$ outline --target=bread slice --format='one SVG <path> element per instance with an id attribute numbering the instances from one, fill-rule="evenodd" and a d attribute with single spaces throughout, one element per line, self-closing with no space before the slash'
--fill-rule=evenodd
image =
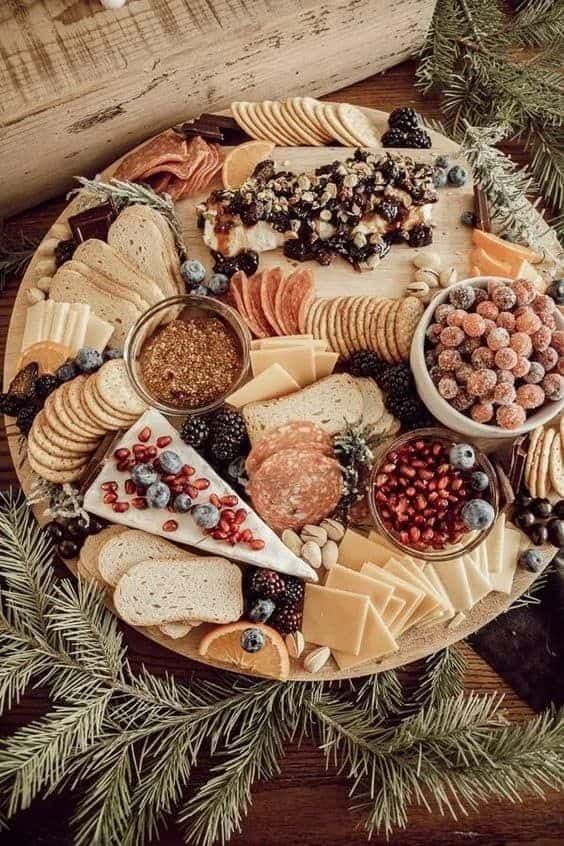
<path id="1" fill-rule="evenodd" d="M 140 272 L 138 267 L 132 263 L 114 247 L 107 243 L 98 239 L 89 239 L 77 247 L 73 256 L 74 260 L 83 262 L 93 270 L 99 272 L 116 285 L 122 286 L 139 295 L 151 306 L 165 298 L 163 292 L 158 284 L 144 274 Z"/>
<path id="2" fill-rule="evenodd" d="M 110 525 L 97 534 L 87 536 L 80 551 L 77 566 L 80 577 L 89 581 L 93 581 L 101 587 L 108 588 L 106 581 L 100 573 L 98 565 L 100 550 L 110 541 L 118 536 L 128 532 L 127 527 L 116 525 Z"/>
<path id="3" fill-rule="evenodd" d="M 185 636 L 194 628 L 201 624 L 201 621 L 192 621 L 190 622 L 169 623 L 159 626 L 159 629 L 162 634 L 172 639 L 177 640 Z"/>
<path id="4" fill-rule="evenodd" d="M 110 279 L 100 271 L 92 268 L 84 262 L 73 258 L 64 266 L 69 270 L 78 272 L 87 279 L 104 294 L 106 293 L 112 296 L 131 303 L 142 313 L 149 309 L 149 303 L 137 291 L 133 290 L 121 283 Z"/>
<path id="5" fill-rule="evenodd" d="M 374 380 L 369 378 L 357 377 L 355 381 L 361 392 L 363 400 L 363 406 L 362 425 L 365 435 L 369 440 L 381 434 L 385 431 L 385 427 L 383 418 L 386 412 L 382 392 Z"/>
<path id="6" fill-rule="evenodd" d="M 307 420 L 319 424 L 330 434 L 334 435 L 344 430 L 348 424 L 357 423 L 362 417 L 364 405 L 362 393 L 354 378 L 346 374 L 334 374 L 287 396 L 267 401 L 250 403 L 243 408 L 243 414 L 247 427 L 251 443 L 256 442 L 267 430 L 290 422 Z"/>
<path id="7" fill-rule="evenodd" d="M 169 560 L 185 559 L 191 556 L 186 552 L 165 539 L 140 530 L 127 530 L 125 534 L 110 538 L 101 546 L 98 556 L 98 571 L 106 583 L 112 586 L 116 586 L 121 576 L 134 566 L 142 561 L 148 561 L 165 558 Z"/>
<path id="8" fill-rule="evenodd" d="M 219 624 L 237 621 L 243 613 L 242 576 L 239 567 L 220 557 L 210 557 L 184 560 L 157 559 L 137 564 L 121 577 L 114 592 L 114 604 L 119 615 L 128 623 L 139 626 L 151 626 L 193 619 Z"/>
<path id="9" fill-rule="evenodd" d="M 159 229 L 163 238 L 165 244 L 168 261 L 172 277 L 176 283 L 177 292 L 180 296 L 186 293 L 186 287 L 180 271 L 181 263 L 174 235 L 169 224 L 161 214 L 155 210 L 147 206 L 139 206 L 136 208 L 143 209 L 145 217 L 152 220 Z"/>
<path id="10" fill-rule="evenodd" d="M 49 293 L 50 299 L 60 302 L 82 303 L 88 304 L 97 316 L 111 324 L 114 329 L 111 340 L 113 345 L 121 348 L 129 331 L 143 312 L 133 304 L 103 291 L 80 273 L 67 267 L 68 261 L 56 272 L 52 279 Z"/>
<path id="11" fill-rule="evenodd" d="M 177 295 L 178 291 L 177 284 L 172 272 L 165 242 L 158 226 L 145 212 L 145 206 L 133 205 L 125 208 L 110 227 L 108 234 L 108 244 L 114 248 L 133 264 L 145 275 L 156 283 L 162 291 L 162 295 L 166 298 Z"/>

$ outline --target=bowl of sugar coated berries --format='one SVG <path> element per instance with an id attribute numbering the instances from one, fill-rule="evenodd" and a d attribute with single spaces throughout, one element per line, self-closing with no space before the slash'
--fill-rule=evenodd
<path id="1" fill-rule="evenodd" d="M 561 413 L 564 407 L 564 318 L 552 298 L 540 292 L 533 282 L 523 279 L 512 280 L 496 277 L 477 277 L 462 282 L 443 291 L 435 297 L 426 310 L 414 335 L 410 361 L 418 392 L 429 410 L 440 423 L 468 437 L 506 438 L 527 433 Z"/>
<path id="2" fill-rule="evenodd" d="M 443 561 L 459 557 L 477 547 L 489 533 L 498 515 L 499 491 L 495 472 L 489 460 L 470 441 L 446 429 L 432 427 L 409 432 L 382 446 L 376 456 L 371 473 L 368 491 L 369 505 L 372 517 L 380 535 L 405 554 L 431 561 Z"/>

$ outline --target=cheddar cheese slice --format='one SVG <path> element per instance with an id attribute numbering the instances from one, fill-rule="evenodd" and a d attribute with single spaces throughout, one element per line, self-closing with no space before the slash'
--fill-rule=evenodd
<path id="1" fill-rule="evenodd" d="M 358 654 L 348 653 L 334 649 L 332 654 L 340 670 L 346 670 L 358 666 L 367 662 L 380 659 L 398 650 L 398 646 L 391 633 L 374 607 L 369 605 L 360 647 Z"/>
<path id="2" fill-rule="evenodd" d="M 284 347 L 286 348 L 252 350 L 250 356 L 253 375 L 257 376 L 275 363 L 280 364 L 286 371 L 302 388 L 315 381 L 315 361 L 312 347 Z"/>
<path id="3" fill-rule="evenodd" d="M 348 568 L 337 565 L 329 570 L 325 583 L 325 587 L 335 588 L 355 593 L 362 594 L 367 596 L 378 613 L 384 613 L 389 600 L 394 591 L 393 586 L 378 582 L 371 578 Z"/>
<path id="4" fill-rule="evenodd" d="M 277 398 L 299 390 L 299 383 L 278 363 L 274 363 L 225 399 L 227 403 L 237 408 L 241 408 L 249 403 Z"/>
<path id="5" fill-rule="evenodd" d="M 356 655 L 360 653 L 365 622 L 370 602 L 367 596 L 317 585 L 306 584 L 304 602 L 302 630 L 305 641 Z"/>

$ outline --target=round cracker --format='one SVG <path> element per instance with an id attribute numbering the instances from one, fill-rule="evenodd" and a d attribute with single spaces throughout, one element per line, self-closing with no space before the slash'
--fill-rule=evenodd
<path id="1" fill-rule="evenodd" d="M 311 292 L 310 296 L 304 297 L 300 305 L 298 316 L 298 325 L 300 333 L 305 334 L 309 312 L 310 312 L 315 301 L 315 296 L 314 292 Z"/>
<path id="2" fill-rule="evenodd" d="M 396 335 L 397 346 L 402 359 L 407 361 L 409 358 L 413 337 L 416 328 L 425 310 L 424 306 L 419 299 L 409 296 L 402 299 L 397 317 L 396 326 L 397 330 Z"/>
<path id="3" fill-rule="evenodd" d="M 115 418 L 115 420 L 120 422 L 122 427 L 125 426 L 129 427 L 134 422 L 138 419 L 139 415 L 128 415 L 117 412 L 114 408 L 108 407 L 111 416 Z M 99 406 L 104 407 L 104 403 L 98 391 L 97 385 L 95 380 L 92 380 L 91 392 L 96 401 Z"/>
<path id="4" fill-rule="evenodd" d="M 349 333 L 354 351 L 357 351 L 363 348 L 359 337 L 358 326 L 358 314 L 363 301 L 363 297 L 355 297 L 349 313 Z"/>
<path id="5" fill-rule="evenodd" d="M 305 122 L 300 113 L 297 112 L 291 101 L 288 99 L 281 103 L 281 109 L 284 117 L 298 134 L 303 138 L 303 142 L 309 146 L 324 146 L 324 140 L 311 130 L 309 124 Z"/>
<path id="6" fill-rule="evenodd" d="M 308 101 L 308 106 L 306 110 L 306 100 L 311 101 L 312 98 L 290 98 L 287 101 L 294 112 L 301 121 L 314 136 L 320 140 L 322 144 L 329 140 L 327 134 L 319 122 L 313 111 L 312 103 Z"/>
<path id="7" fill-rule="evenodd" d="M 261 127 L 256 125 L 249 115 L 248 112 L 241 109 L 241 102 L 235 102 L 231 104 L 231 111 L 236 121 L 247 135 L 258 140 L 267 140 L 272 141 L 273 139 L 263 135 Z"/>
<path id="8" fill-rule="evenodd" d="M 309 145 L 310 141 L 306 133 L 302 132 L 295 120 L 287 108 L 285 108 L 285 104 L 279 101 L 272 101 L 270 108 L 279 126 L 283 127 L 287 136 L 292 139 L 293 146 L 298 146 Z"/>
<path id="9" fill-rule="evenodd" d="M 378 311 L 376 323 L 376 331 L 378 340 L 381 345 L 382 356 L 386 362 L 393 363 L 393 356 L 387 344 L 386 333 L 386 323 L 390 309 L 391 309 L 393 302 L 392 300 L 385 300 L 380 310 Z"/>
<path id="10" fill-rule="evenodd" d="M 356 329 L 361 349 L 368 349 L 368 342 L 366 334 L 366 311 L 372 299 L 368 297 L 362 297 L 356 317 Z"/>
<path id="11" fill-rule="evenodd" d="M 52 426 L 63 434 L 67 434 L 70 439 L 80 442 L 90 442 L 94 440 L 99 436 L 92 431 L 84 429 L 68 412 L 65 397 L 68 390 L 68 383 L 64 383 L 61 387 L 52 393 L 48 398 L 44 406 L 48 421 Z"/>
<path id="12" fill-rule="evenodd" d="M 45 404 L 43 411 L 45 412 L 45 421 L 43 426 L 46 436 L 56 445 L 61 448 L 78 450 L 95 450 L 99 442 L 99 439 L 91 439 L 87 441 L 77 441 L 74 437 L 70 437 L 66 429 L 62 426 L 58 420 L 54 425 L 49 419 L 46 406 Z"/>
<path id="13" fill-rule="evenodd" d="M 542 447 L 539 460 L 536 487 L 537 491 L 536 495 L 543 498 L 547 496 L 549 485 L 549 460 L 553 441 L 556 436 L 555 430 L 551 428 L 545 431 Z"/>
<path id="14" fill-rule="evenodd" d="M 33 456 L 28 450 L 27 457 L 28 463 L 33 471 L 42 478 L 54 483 L 59 484 L 69 483 L 75 481 L 81 477 L 84 471 L 85 465 L 72 470 L 55 470 L 45 467 L 33 457 Z"/>
<path id="15" fill-rule="evenodd" d="M 343 301 L 339 312 L 340 324 L 345 350 L 348 358 L 353 353 L 352 344 L 349 331 L 349 316 L 353 299 L 352 297 L 346 297 Z"/>
<path id="16" fill-rule="evenodd" d="M 96 385 L 100 396 L 104 403 L 111 407 L 111 409 L 119 414 L 126 415 L 138 416 L 146 411 L 147 405 L 136 393 L 130 382 L 123 359 L 115 359 L 106 362 L 95 374 Z"/>
<path id="17" fill-rule="evenodd" d="M 336 109 L 336 114 L 349 135 L 356 139 L 356 145 L 363 147 L 381 147 L 380 141 L 373 128 L 367 116 L 358 108 L 347 103 L 340 103 Z"/>
<path id="18" fill-rule="evenodd" d="M 312 332 L 314 339 L 322 339 L 321 328 L 322 323 L 324 314 L 330 301 L 324 298 L 320 300 L 320 305 L 316 312 L 314 321 L 312 329 Z"/>
<path id="19" fill-rule="evenodd" d="M 531 466 L 530 468 L 528 486 L 529 491 L 533 497 L 537 497 L 537 483 L 539 462 L 545 435 L 544 427 L 536 444 Z"/>
<path id="20" fill-rule="evenodd" d="M 54 439 L 52 431 L 45 418 L 44 412 L 42 409 L 34 420 L 32 430 L 36 441 L 39 446 L 46 451 L 56 456 L 66 457 L 70 455 L 75 455 L 79 456 L 93 451 L 87 444 L 80 444 L 67 440 L 64 444 Z"/>
<path id="21" fill-rule="evenodd" d="M 396 339 L 397 323 L 399 311 L 401 304 L 401 300 L 399 299 L 393 301 L 388 316 L 386 324 L 386 341 L 395 362 L 400 362 L 402 358 Z"/>
<path id="22" fill-rule="evenodd" d="M 32 427 L 28 435 L 27 442 L 27 450 L 39 464 L 51 470 L 58 470 L 62 471 L 78 469 L 86 464 L 89 458 L 89 453 L 85 453 L 81 455 L 71 454 L 64 456 L 58 456 L 44 449 L 39 445 Z"/>
<path id="23" fill-rule="evenodd" d="M 316 314 L 318 310 L 321 306 L 321 302 L 320 298 L 316 298 L 313 302 L 310 308 L 307 313 L 305 328 L 304 334 L 309 334 L 313 336 L 313 331 L 312 331 L 315 319 Z"/>
<path id="24" fill-rule="evenodd" d="M 63 401 L 70 417 L 84 432 L 91 433 L 93 437 L 99 437 L 106 432 L 106 428 L 97 423 L 88 412 L 83 403 L 83 393 L 87 384 L 93 381 L 92 377 L 83 376 L 76 379 L 69 383 L 68 391 L 63 396 Z"/>
<path id="25" fill-rule="evenodd" d="M 541 425 L 530 433 L 527 450 L 527 454 L 523 476 L 526 487 L 530 490 L 530 481 L 531 471 L 536 451 L 537 444 L 544 430 L 543 426 Z"/>
<path id="26" fill-rule="evenodd" d="M 562 451 L 562 443 L 560 433 L 556 433 L 552 443 L 549 468 L 550 478 L 553 487 L 560 498 L 564 497 L 564 465 Z M 561 427 L 562 429 L 562 420 Z"/>
<path id="27" fill-rule="evenodd" d="M 331 131 L 331 136 L 339 141 L 345 147 L 355 147 L 359 146 L 355 138 L 349 134 L 337 116 L 336 108 L 333 104 L 325 103 L 321 103 L 322 108 L 317 109 L 318 118 L 323 121 L 327 129 Z"/>
<path id="28" fill-rule="evenodd" d="M 263 101 L 252 104 L 253 114 L 257 121 L 271 133 L 276 139 L 277 146 L 289 146 L 289 141 L 287 135 L 280 130 L 269 108 L 266 107 L 267 102 L 269 104 L 273 101 Z"/>
<path id="29" fill-rule="evenodd" d="M 342 354 L 341 347 L 340 347 L 336 329 L 337 325 L 337 319 L 338 307 L 341 297 L 334 297 L 331 301 L 326 314 L 326 324 L 327 338 L 330 348 L 335 352 Z"/>
<path id="30" fill-rule="evenodd" d="M 280 102 L 267 100 L 263 102 L 263 107 L 278 130 L 282 137 L 286 139 L 286 146 L 302 146 L 302 138 L 300 134 L 296 132 L 288 121 L 284 119 Z"/>
<path id="31" fill-rule="evenodd" d="M 91 383 L 88 383 L 85 387 L 82 394 L 82 400 L 86 409 L 93 420 L 103 426 L 106 431 L 112 431 L 122 428 L 126 423 L 124 418 L 115 416 L 101 405 L 94 396 Z"/>
<path id="32" fill-rule="evenodd" d="M 350 351 L 345 333 L 345 328 L 344 315 L 349 306 L 349 297 L 342 297 L 340 300 L 336 310 L 335 319 L 335 326 L 337 341 L 341 354 L 344 358 L 348 358 L 350 355 Z"/>
<path id="33" fill-rule="evenodd" d="M 317 338 L 328 342 L 328 316 L 332 303 L 332 299 L 327 299 L 318 319 L 318 333 Z"/>
<path id="34" fill-rule="evenodd" d="M 373 351 L 380 355 L 379 347 L 374 342 L 374 329 L 375 317 L 382 301 L 378 298 L 374 297 L 369 300 L 366 308 L 364 322 L 364 332 L 368 349 Z"/>

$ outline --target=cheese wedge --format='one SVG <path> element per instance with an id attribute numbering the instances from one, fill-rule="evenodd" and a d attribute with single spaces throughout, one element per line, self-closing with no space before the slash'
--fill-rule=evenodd
<path id="1" fill-rule="evenodd" d="M 275 363 L 280 364 L 289 375 L 296 380 L 300 387 L 305 387 L 315 381 L 315 367 L 313 347 L 285 347 L 278 349 L 264 349 L 251 351 L 250 355 L 252 371 L 255 377 Z"/>
<path id="2" fill-rule="evenodd" d="M 315 351 L 314 352 L 315 379 L 318 380 L 327 376 L 331 375 L 337 362 L 339 357 L 338 353 Z"/>
<path id="3" fill-rule="evenodd" d="M 340 670 L 346 670 L 368 662 L 380 659 L 398 650 L 398 646 L 391 633 L 374 607 L 370 605 L 367 611 L 366 621 L 358 654 L 348 653 L 333 649 L 332 654 Z"/>
<path id="4" fill-rule="evenodd" d="M 297 391 L 300 387 L 297 381 L 278 363 L 274 363 L 228 397 L 225 401 L 234 407 L 240 408 L 251 402 L 263 401 L 276 398 Z"/>
<path id="5" fill-rule="evenodd" d="M 492 233 L 478 229 L 474 229 L 472 233 L 472 242 L 483 249 L 491 255 L 502 260 L 509 260 L 505 257 L 518 257 L 523 260 L 527 260 L 533 263 L 539 263 L 543 257 L 527 247 L 507 241 Z"/>
<path id="6" fill-rule="evenodd" d="M 513 263 L 492 257 L 480 247 L 474 247 L 471 253 L 471 261 L 480 268 L 481 275 L 491 275 L 503 277 L 512 277 L 512 271 L 516 266 L 515 260 Z"/>
<path id="7" fill-rule="evenodd" d="M 451 604 L 455 611 L 471 610 L 473 604 L 472 595 L 468 581 L 462 557 L 453 560 L 447 561 L 434 562 L 434 567 L 448 595 Z"/>
<path id="8" fill-rule="evenodd" d="M 513 580 L 519 556 L 521 549 L 525 542 L 525 538 L 519 530 L 510 526 L 506 526 L 504 535 L 503 558 L 500 570 L 491 574 L 490 578 L 491 586 L 493 590 L 509 594 L 512 588 Z"/>
<path id="9" fill-rule="evenodd" d="M 489 579 L 484 578 L 475 562 L 468 556 L 463 556 L 463 562 L 467 580 L 472 599 L 473 606 L 490 592 L 491 588 Z"/>
<path id="10" fill-rule="evenodd" d="M 368 596 L 373 606 L 379 614 L 383 614 L 390 599 L 394 591 L 393 586 L 380 583 L 369 577 L 345 567 L 337 565 L 329 570 L 325 583 L 326 587 L 334 588 Z"/>
<path id="11" fill-rule="evenodd" d="M 112 325 L 91 313 L 90 314 L 88 320 L 84 342 L 84 346 L 90 347 L 102 353 L 108 344 L 112 335 L 114 330 Z"/>
<path id="12" fill-rule="evenodd" d="M 316 585 L 306 584 L 303 613 L 302 631 L 305 641 L 359 656 L 367 614 L 370 603 L 366 596 Z"/>
<path id="13" fill-rule="evenodd" d="M 504 547 L 506 519 L 505 514 L 501 513 L 486 540 L 484 544 L 486 548 L 488 564 L 488 570 L 490 574 L 501 572 L 504 558 Z"/>

